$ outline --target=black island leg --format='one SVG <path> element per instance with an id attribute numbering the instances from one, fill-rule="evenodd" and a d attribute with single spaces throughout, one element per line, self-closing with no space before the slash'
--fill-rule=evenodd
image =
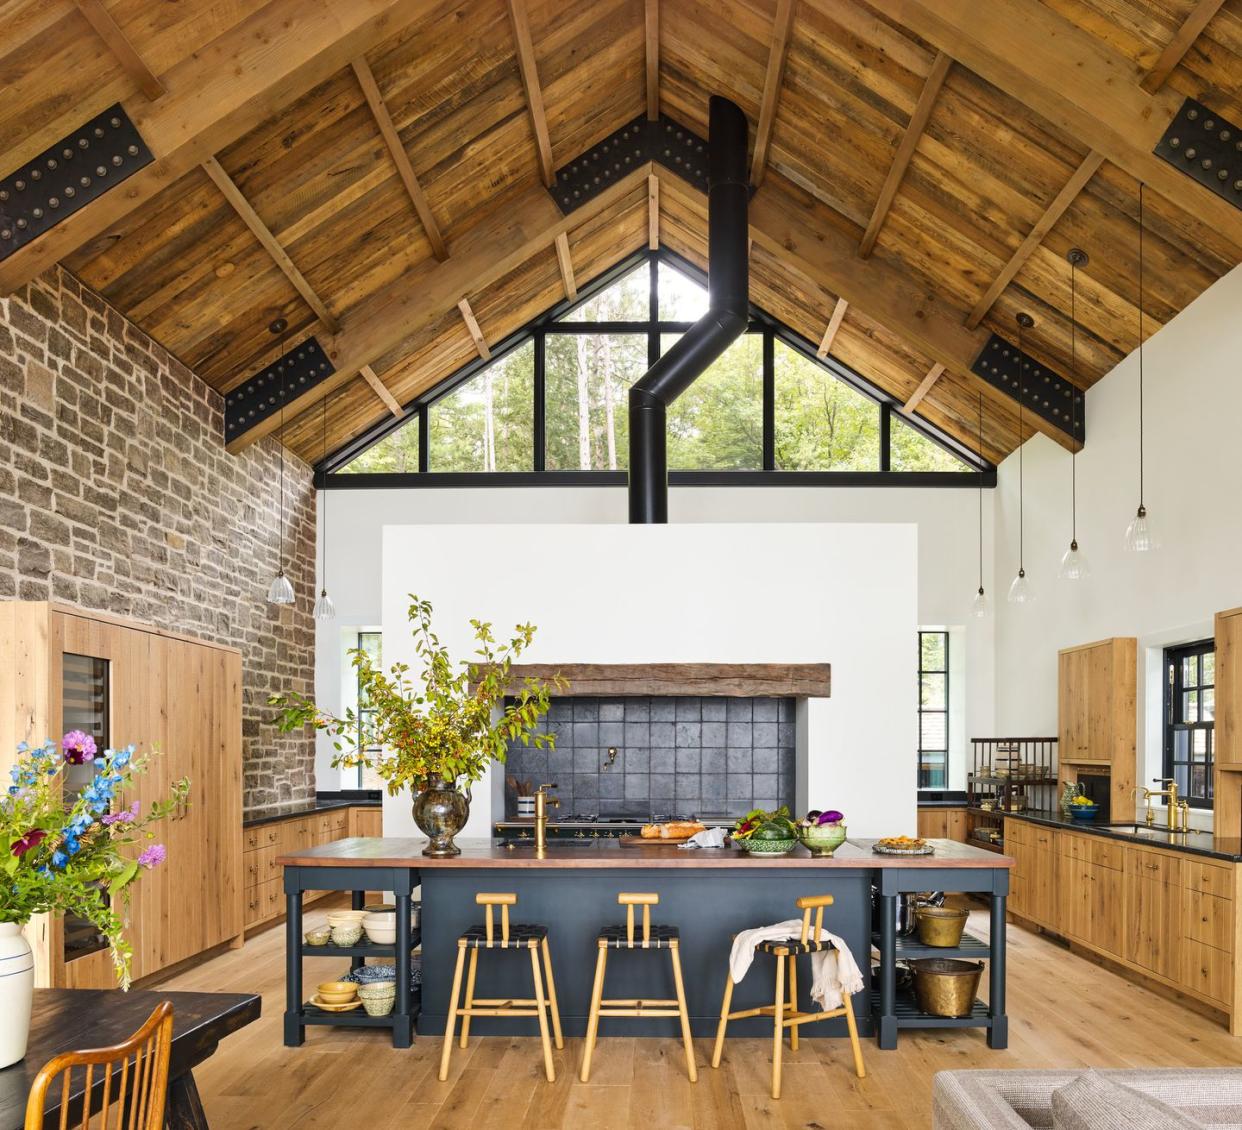
<path id="1" fill-rule="evenodd" d="M 302 956 L 303 934 L 302 895 L 298 886 L 295 868 L 285 868 L 285 887 L 287 907 L 286 932 L 286 1010 L 284 1016 L 284 1045 L 290 1047 L 302 1046 L 305 1039 L 305 1026 L 302 1022 Z"/>
<path id="2" fill-rule="evenodd" d="M 394 1007 L 392 1040 L 394 1048 L 408 1048 L 412 1046 L 414 1032 L 411 1011 L 410 961 L 411 945 L 411 897 L 414 872 L 405 870 L 394 872 L 394 890 L 396 909 L 396 938 L 395 963 L 396 997 Z"/>
<path id="3" fill-rule="evenodd" d="M 880 934 L 880 984 L 879 989 L 880 1003 L 877 1030 L 878 1047 L 883 1050 L 893 1050 L 897 1048 L 898 1034 L 896 1015 L 896 916 L 897 894 L 880 894 L 881 929 Z"/>
<path id="4" fill-rule="evenodd" d="M 1006 963 L 1006 896 L 1002 893 L 992 893 L 991 898 L 989 984 L 989 1010 L 991 1021 L 988 1033 L 988 1044 L 990 1048 L 1002 1050 L 1008 1047 L 1008 1024 L 1005 995 Z"/>

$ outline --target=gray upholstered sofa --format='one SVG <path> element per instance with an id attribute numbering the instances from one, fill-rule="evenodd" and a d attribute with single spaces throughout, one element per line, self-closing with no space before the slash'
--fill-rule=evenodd
<path id="1" fill-rule="evenodd" d="M 933 1130 L 1022 1130 L 1053 1127 L 1052 1094 L 1083 1076 L 1083 1070 L 984 1070 L 939 1072 L 933 1085 Z M 1242 1129 L 1242 1068 L 1194 1069 L 1186 1068 L 1154 1069 L 1100 1070 L 1098 1074 L 1111 1081 L 1159 1100 L 1203 1127 Z"/>

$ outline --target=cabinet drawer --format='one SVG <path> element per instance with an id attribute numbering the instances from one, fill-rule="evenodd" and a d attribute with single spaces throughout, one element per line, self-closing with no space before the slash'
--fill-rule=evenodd
<path id="1" fill-rule="evenodd" d="M 1183 868 L 1183 881 L 1188 890 L 1201 892 L 1225 899 L 1233 899 L 1234 871 L 1232 865 L 1220 866 L 1196 860 L 1184 860 L 1182 864 Z"/>
<path id="2" fill-rule="evenodd" d="M 1182 943 L 1181 984 L 1192 992 L 1224 1004 L 1230 1003 L 1233 969 L 1232 955 L 1197 941 L 1187 940 Z"/>
<path id="3" fill-rule="evenodd" d="M 243 851 L 247 852 L 270 846 L 275 846 L 280 842 L 281 824 L 271 824 L 262 826 L 245 829 L 243 837 Z"/>
<path id="4" fill-rule="evenodd" d="M 1171 886 L 1181 886 L 1181 860 L 1171 853 L 1132 849 L 1127 853 L 1125 862 L 1127 875 L 1153 880 Z"/>
<path id="5" fill-rule="evenodd" d="M 282 885 L 279 880 L 271 880 L 249 889 L 245 893 L 245 925 L 250 926 L 267 920 L 279 914 L 283 908 L 283 898 Z"/>
<path id="6" fill-rule="evenodd" d="M 282 870 L 276 863 L 278 856 L 277 846 L 272 846 L 244 853 L 244 885 L 248 889 L 279 878 Z"/>
<path id="7" fill-rule="evenodd" d="M 1194 890 L 1185 890 L 1185 931 L 1187 937 L 1226 952 L 1232 952 L 1234 931 L 1234 906 L 1231 900 Z"/>
<path id="8" fill-rule="evenodd" d="M 1027 844 L 1029 840 L 1028 835 L 1030 830 L 1029 826 L 1020 821 L 1007 818 L 1004 822 L 1004 835 L 1006 844 Z"/>
<path id="9" fill-rule="evenodd" d="M 1029 843 L 1036 849 L 1049 852 L 1055 851 L 1057 843 L 1057 833 L 1050 829 L 1035 827 L 1030 830 Z"/>

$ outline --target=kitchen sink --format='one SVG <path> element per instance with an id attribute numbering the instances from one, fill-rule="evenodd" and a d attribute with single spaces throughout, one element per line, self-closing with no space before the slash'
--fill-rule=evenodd
<path id="1" fill-rule="evenodd" d="M 1107 830 L 1114 831 L 1143 838 L 1164 838 L 1171 839 L 1175 837 L 1184 836 L 1188 838 L 1201 837 L 1212 837 L 1213 831 L 1201 829 L 1193 829 L 1183 832 L 1172 832 L 1165 827 L 1142 824 L 1128 823 L 1130 824 L 1109 824 L 1104 826 Z"/>

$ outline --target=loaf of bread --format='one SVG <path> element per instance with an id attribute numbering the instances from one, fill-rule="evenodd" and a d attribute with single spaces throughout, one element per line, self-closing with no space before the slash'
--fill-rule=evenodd
<path id="1" fill-rule="evenodd" d="M 687 839 L 701 831 L 705 830 L 705 826 L 697 821 L 672 821 L 662 824 L 649 824 L 642 826 L 641 835 L 643 839 Z"/>

